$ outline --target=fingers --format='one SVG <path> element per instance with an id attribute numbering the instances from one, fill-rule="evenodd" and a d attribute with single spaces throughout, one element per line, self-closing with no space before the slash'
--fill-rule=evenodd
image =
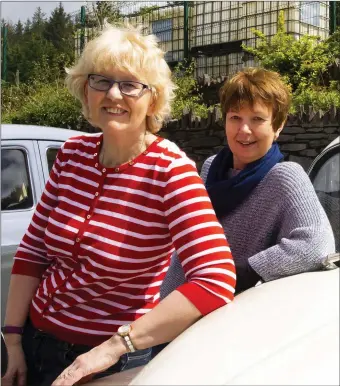
<path id="1" fill-rule="evenodd" d="M 89 374 L 86 374 L 84 369 L 78 366 L 75 361 L 74 363 L 63 371 L 53 383 L 52 386 L 69 386 L 73 385 L 83 378 L 84 377 L 88 375 Z"/>
<path id="2" fill-rule="evenodd" d="M 7 373 L 9 372 L 7 372 L 4 377 L 1 378 L 1 385 L 4 386 L 12 386 L 13 384 L 13 378 L 15 378 Z"/>
<path id="3" fill-rule="evenodd" d="M 110 341 L 107 341 L 102 344 L 96 347 L 85 354 L 78 356 L 71 366 L 70 366 L 63 371 L 54 382 L 51 386 L 69 386 L 73 385 L 82 379 L 82 378 L 90 376 L 92 374 L 103 371 L 115 364 L 119 360 L 119 356 L 113 347 Z"/>
<path id="4" fill-rule="evenodd" d="M 17 385 L 20 386 L 26 386 L 26 373 L 27 375 L 26 371 L 19 371 L 17 377 Z"/>

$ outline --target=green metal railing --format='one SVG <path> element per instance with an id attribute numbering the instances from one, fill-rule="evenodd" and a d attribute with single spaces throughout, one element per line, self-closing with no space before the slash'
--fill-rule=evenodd
<path id="1" fill-rule="evenodd" d="M 215 77 L 228 75 L 236 71 L 247 61 L 247 65 L 252 65 L 252 61 L 242 52 L 241 43 L 251 46 L 256 46 L 257 41 L 251 29 L 258 29 L 269 37 L 275 35 L 277 28 L 277 21 L 280 10 L 284 11 L 286 31 L 298 38 L 305 34 L 318 35 L 325 38 L 332 32 L 335 8 L 335 2 L 309 1 L 292 2 L 286 1 L 254 1 L 246 2 L 232 1 L 158 2 L 142 1 L 129 5 L 123 5 L 115 16 L 117 20 L 128 20 L 132 25 L 143 24 L 145 33 L 153 33 L 158 37 L 160 46 L 166 53 L 165 58 L 171 67 L 186 58 L 195 57 L 197 75 L 202 77 L 205 73 Z M 85 16 L 85 7 L 82 7 L 76 36 L 75 51 L 79 55 L 87 41 L 92 39 L 99 27 L 93 24 L 94 17 L 89 11 Z"/>

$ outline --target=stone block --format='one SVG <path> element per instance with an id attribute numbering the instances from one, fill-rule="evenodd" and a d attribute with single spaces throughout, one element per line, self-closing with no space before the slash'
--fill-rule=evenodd
<path id="1" fill-rule="evenodd" d="M 340 129 L 335 127 L 328 127 L 324 129 L 324 132 L 328 134 L 338 133 L 339 136 L 340 134 Z"/>
<path id="2" fill-rule="evenodd" d="M 300 127 L 292 126 L 294 127 L 287 126 L 283 129 L 282 133 L 287 134 L 301 134 L 306 132 L 306 130 L 304 128 Z"/>
<path id="3" fill-rule="evenodd" d="M 318 126 L 319 127 L 312 127 L 308 129 L 308 133 L 316 133 L 323 132 L 326 130 L 322 127 Z"/>
<path id="4" fill-rule="evenodd" d="M 221 139 L 215 137 L 211 137 L 197 138 L 194 137 L 187 142 L 187 146 L 190 146 L 194 148 L 211 148 L 215 146 L 221 145 Z"/>
<path id="5" fill-rule="evenodd" d="M 300 144 L 294 143 L 290 143 L 292 144 L 284 144 L 280 146 L 283 151 L 299 151 L 303 150 L 307 148 L 307 145 L 303 143 L 298 143 Z"/>
<path id="6" fill-rule="evenodd" d="M 290 155 L 289 157 L 289 161 L 296 162 L 301 165 L 304 169 L 306 171 L 307 171 L 311 164 L 313 160 L 312 158 L 302 157 L 297 156 L 293 155 Z"/>
<path id="7" fill-rule="evenodd" d="M 331 134 L 328 136 L 329 142 L 330 142 L 337 138 L 338 136 L 339 138 L 339 133 L 334 133 L 336 134 Z"/>
<path id="8" fill-rule="evenodd" d="M 306 133 L 304 134 L 297 134 L 295 138 L 297 140 L 310 140 L 323 139 L 327 138 L 327 135 L 323 133 Z"/>
<path id="9" fill-rule="evenodd" d="M 316 157 L 319 153 L 314 149 L 305 149 L 307 150 L 303 150 L 299 152 L 299 155 L 310 157 Z"/>
<path id="10" fill-rule="evenodd" d="M 288 142 L 293 141 L 295 137 L 294 135 L 280 134 L 277 140 L 277 142 L 281 143 L 284 142 Z"/>
<path id="11" fill-rule="evenodd" d="M 329 139 L 324 139 L 320 140 L 313 140 L 308 142 L 308 148 L 322 148 L 328 145 L 329 143 Z"/>
<path id="12" fill-rule="evenodd" d="M 186 131 L 179 130 L 177 131 L 172 134 L 172 138 L 174 141 L 179 140 L 184 140 L 189 139 L 190 133 Z"/>

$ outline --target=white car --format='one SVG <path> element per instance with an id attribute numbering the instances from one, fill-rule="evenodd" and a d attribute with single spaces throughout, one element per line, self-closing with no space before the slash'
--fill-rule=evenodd
<path id="1" fill-rule="evenodd" d="M 340 270 L 331 261 L 339 261 L 339 254 L 334 254 L 325 261 L 325 271 L 305 273 L 262 284 L 237 295 L 232 303 L 219 309 L 200 320 L 173 341 L 146 366 L 133 369 L 89 383 L 88 386 L 139 385 L 340 385 L 339 350 L 339 306 Z M 317 193 L 331 221 L 336 240 L 337 252 L 339 252 L 340 190 L 340 142 L 338 137 L 316 159 L 311 166 L 309 173 Z"/>
<path id="2" fill-rule="evenodd" d="M 9 282 L 15 252 L 30 222 L 36 205 L 43 191 L 58 151 L 64 142 L 69 138 L 80 134 L 81 132 L 57 128 L 26 125 L 19 125 L 1 124 L 1 131 L 1 280 L 1 308 L 2 324 L 4 319 Z"/>
<path id="3" fill-rule="evenodd" d="M 330 256 L 325 263 L 325 270 L 297 275 L 263 284 L 239 294 L 231 304 L 223 307 L 201 319 L 172 342 L 146 366 L 130 370 L 89 383 L 90 385 L 213 385 L 339 385 L 339 269 L 331 262 L 338 260 L 338 256 Z M 318 195 L 331 221 L 337 243 L 337 252 L 339 252 L 340 154 L 340 143 L 339 138 L 329 145 L 313 163 L 309 172 Z M 45 185 L 41 180 L 42 186 L 41 190 L 33 195 L 33 206 L 26 210 L 32 210 Z M 36 158 L 46 158 L 46 151 L 41 151 L 36 143 Z M 28 220 L 17 242 L 19 242 L 29 222 Z M 11 266 L 9 251 L 6 265 Z M 5 213 L 10 218 L 11 210 L 7 209 Z M 10 273 L 2 271 L 3 278 Z M 3 135 L 2 142 L 2 151 L 5 144 Z M 2 287 L 5 291 L 7 297 L 7 287 Z M 39 142 L 38 137 L 31 141 Z M 7 235 L 11 234 L 9 226 Z M 12 255 L 15 248 L 13 243 Z"/>

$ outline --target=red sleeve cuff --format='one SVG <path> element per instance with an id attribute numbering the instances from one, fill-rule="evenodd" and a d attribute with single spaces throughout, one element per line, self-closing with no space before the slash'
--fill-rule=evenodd
<path id="1" fill-rule="evenodd" d="M 211 293 L 203 288 L 197 284 L 188 282 L 184 284 L 177 288 L 177 291 L 181 292 L 201 313 L 202 315 L 206 315 L 215 310 L 225 305 L 226 303 L 224 300 Z"/>
<path id="2" fill-rule="evenodd" d="M 43 274 L 48 267 L 50 265 L 46 264 L 37 264 L 32 262 L 21 260 L 17 260 L 17 258 L 14 262 L 12 270 L 12 274 L 17 274 L 26 276 L 30 276 L 34 277 L 41 278 Z"/>

